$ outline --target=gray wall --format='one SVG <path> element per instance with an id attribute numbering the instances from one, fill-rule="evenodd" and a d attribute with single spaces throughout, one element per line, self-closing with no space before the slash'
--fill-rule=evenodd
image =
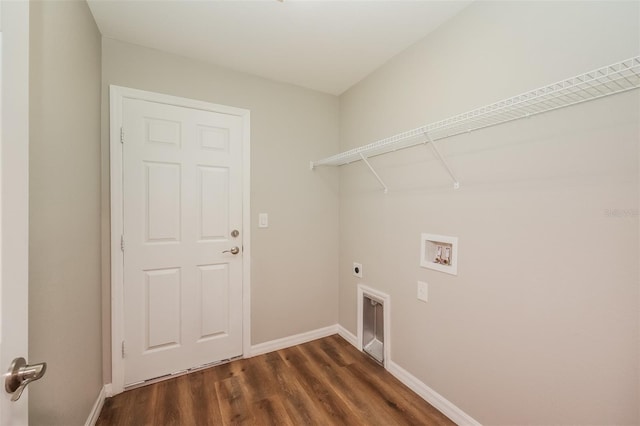
<path id="1" fill-rule="evenodd" d="M 33 362 L 47 361 L 48 369 L 44 379 L 30 386 L 30 423 L 34 425 L 83 425 L 102 387 L 100 239 L 100 121 L 101 37 L 85 1 L 48 2 L 32 1 L 30 19 L 30 138 L 29 297 L 29 360 Z"/>
<path id="2" fill-rule="evenodd" d="M 452 190 L 450 178 L 427 148 L 417 147 L 370 160 L 391 190 L 386 196 L 362 163 L 341 167 L 340 228 L 340 324 L 356 333 L 356 280 L 349 271 L 353 260 L 363 263 L 364 283 L 391 295 L 391 359 L 483 424 L 638 424 L 639 393 L 638 152 L 640 125 L 639 95 L 637 91 L 532 118 L 452 138 L 439 145 L 463 185 L 459 191 Z M 340 97 L 340 139 L 343 151 L 634 55 L 640 51 L 639 4 L 635 2 L 476 2 Z M 459 236 L 459 274 L 455 277 L 419 267 L 420 232 Z M 416 300 L 416 280 L 429 282 L 429 303 Z"/>
<path id="3" fill-rule="evenodd" d="M 252 345 L 336 324 L 338 317 L 337 269 L 338 261 L 338 173 L 334 170 L 309 171 L 309 161 L 338 151 L 338 97 L 255 77 L 159 51 L 104 38 L 102 63 L 103 93 L 102 175 L 103 331 L 105 381 L 110 382 L 110 355 L 109 196 L 108 88 L 110 84 L 179 96 L 249 109 L 251 113 L 251 312 Z M 258 212 L 269 213 L 269 229 L 257 229 Z"/>

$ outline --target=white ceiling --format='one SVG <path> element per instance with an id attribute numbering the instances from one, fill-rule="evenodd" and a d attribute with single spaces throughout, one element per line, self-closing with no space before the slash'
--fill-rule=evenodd
<path id="1" fill-rule="evenodd" d="M 102 36 L 161 50 L 212 63 L 236 70 L 333 94 L 339 95 L 397 54 L 422 38 L 467 5 L 471 1 L 409 1 L 399 0 L 377 1 L 358 1 L 258 0 L 254 1 L 232 0 L 223 1 L 147 0 L 87 0 Z"/>

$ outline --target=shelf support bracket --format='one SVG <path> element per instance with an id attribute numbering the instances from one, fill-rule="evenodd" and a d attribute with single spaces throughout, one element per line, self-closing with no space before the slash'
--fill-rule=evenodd
<path id="1" fill-rule="evenodd" d="M 388 191 L 388 188 L 380 177 L 370 164 L 365 156 L 361 153 L 359 155 L 362 160 L 367 166 L 372 173 L 373 174 L 384 189 L 384 190 L 385 195 Z"/>
<path id="2" fill-rule="evenodd" d="M 426 138 L 425 145 L 428 144 L 430 145 L 434 153 L 437 158 L 441 163 L 448 173 L 454 182 L 453 185 L 454 189 L 459 189 L 460 185 L 458 180 L 454 174 L 450 167 L 442 155 L 437 146 L 431 138 L 429 134 L 425 132 L 424 134 Z"/>

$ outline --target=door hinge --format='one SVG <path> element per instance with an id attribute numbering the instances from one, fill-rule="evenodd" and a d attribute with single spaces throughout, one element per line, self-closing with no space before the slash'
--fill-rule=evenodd
<path id="1" fill-rule="evenodd" d="M 122 341 L 121 350 L 121 354 L 123 359 L 125 356 L 125 343 L 126 342 Z"/>
<path id="2" fill-rule="evenodd" d="M 125 252 L 124 251 L 125 246 L 124 239 L 123 235 L 121 235 L 121 236 L 121 251 Z"/>
<path id="3" fill-rule="evenodd" d="M 120 140 L 123 145 L 124 142 L 124 131 L 123 127 L 121 127 L 120 132 Z"/>

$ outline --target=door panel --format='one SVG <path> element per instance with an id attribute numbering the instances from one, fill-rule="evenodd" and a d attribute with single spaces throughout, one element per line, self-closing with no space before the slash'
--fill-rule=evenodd
<path id="1" fill-rule="evenodd" d="M 198 185 L 200 206 L 198 219 L 200 240 L 210 240 L 225 241 L 230 232 L 228 212 L 229 213 L 229 168 L 199 166 L 198 171 Z"/>
<path id="2" fill-rule="evenodd" d="M 229 332 L 229 316 L 230 308 L 228 303 L 229 299 L 229 269 L 227 264 L 221 264 L 217 265 L 199 266 L 201 297 L 201 333 L 200 340 L 227 336 Z"/>
<path id="3" fill-rule="evenodd" d="M 123 147 L 124 241 L 124 286 L 125 386 L 242 354 L 242 254 L 222 253 L 236 246 L 241 246 L 241 238 L 231 237 L 231 230 L 242 230 L 242 117 L 147 101 L 124 98 L 123 103 L 123 119 L 124 143 Z"/>
<path id="4" fill-rule="evenodd" d="M 181 290 L 180 268 L 173 268 L 163 270 L 145 271 L 146 291 L 145 298 L 146 316 L 145 320 L 146 338 L 147 345 L 144 352 L 152 350 L 180 345 L 180 330 L 181 308 L 180 300 Z"/>
<path id="5" fill-rule="evenodd" d="M 146 174 L 145 181 L 146 212 L 144 216 L 146 233 L 146 243 L 171 241 L 176 242 L 180 240 L 180 216 L 181 208 L 180 185 L 181 168 L 180 164 L 149 162 L 145 162 L 144 165 Z"/>

